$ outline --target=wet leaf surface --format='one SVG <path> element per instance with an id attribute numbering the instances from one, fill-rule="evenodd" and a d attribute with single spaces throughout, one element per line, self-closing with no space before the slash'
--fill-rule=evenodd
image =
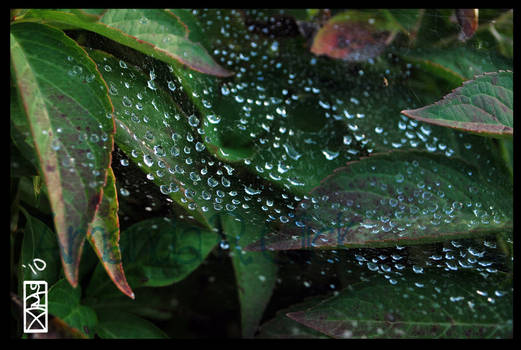
<path id="1" fill-rule="evenodd" d="M 12 24 L 11 31 L 11 43 L 12 65 L 21 102 L 30 127 L 32 140 L 37 152 L 41 171 L 50 194 L 50 201 L 54 214 L 55 227 L 60 241 L 62 260 L 66 276 L 72 285 L 76 287 L 80 255 L 87 232 L 101 198 L 111 157 L 114 127 L 113 121 L 104 117 L 112 112 L 112 106 L 108 97 L 107 88 L 94 63 L 76 43 L 61 32 L 49 26 L 32 23 Z M 50 45 L 58 47 L 50 52 L 46 47 Z"/>
<path id="2" fill-rule="evenodd" d="M 425 122 L 492 137 L 512 137 L 513 133 L 513 73 L 509 71 L 499 71 L 476 76 L 475 79 L 465 82 L 463 86 L 458 88 L 434 104 L 413 110 L 403 110 L 403 114 L 411 118 Z"/>
<path id="3" fill-rule="evenodd" d="M 512 292 L 497 290 L 497 280 L 491 277 L 483 280 L 477 274 L 467 273 L 458 273 L 458 283 L 453 283 L 447 274 L 432 274 L 424 273 L 408 279 L 407 283 L 400 283 L 389 289 L 389 282 L 382 278 L 373 278 L 342 291 L 339 295 L 297 312 L 288 312 L 288 317 L 334 338 L 432 338 L 508 338 L 512 336 Z M 481 281 L 477 290 L 474 284 L 477 280 Z M 409 280 L 416 280 L 415 285 Z"/>
<path id="4" fill-rule="evenodd" d="M 283 227 L 279 231 L 264 237 L 247 248 L 257 250 L 274 250 L 347 247 L 373 247 L 416 244 L 501 232 L 512 229 L 511 199 L 508 194 L 512 191 L 508 178 L 495 178 L 496 182 L 491 182 L 489 176 L 463 160 L 415 151 L 396 151 L 376 155 L 350 163 L 346 167 L 338 169 L 312 192 L 313 198 L 299 205 L 295 228 Z M 493 197 L 495 206 L 488 205 Z"/>

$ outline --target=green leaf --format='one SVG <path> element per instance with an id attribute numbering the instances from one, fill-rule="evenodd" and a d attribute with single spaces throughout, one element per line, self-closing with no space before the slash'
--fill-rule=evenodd
<path id="1" fill-rule="evenodd" d="M 195 38 L 190 33 L 190 29 L 180 16 L 176 15 L 176 11 L 156 9 L 109 9 L 102 16 L 98 22 L 94 22 L 90 19 L 85 19 L 85 15 L 49 10 L 32 10 L 24 16 L 24 20 L 35 20 L 52 23 L 57 23 L 74 25 L 80 28 L 95 32 L 167 63 L 174 64 L 180 63 L 200 72 L 221 77 L 230 76 L 232 73 L 218 65 L 199 42 L 202 38 Z M 186 11 L 182 15 L 183 19 L 191 15 Z M 195 25 L 195 21 L 191 20 L 190 24 Z"/>
<path id="2" fill-rule="evenodd" d="M 22 210 L 26 219 L 20 259 L 21 268 L 20 281 L 20 286 L 24 280 L 40 280 L 45 281 L 50 285 L 54 284 L 58 279 L 60 272 L 61 266 L 59 255 L 59 250 L 56 238 L 56 234 L 44 223 L 38 219 L 32 216 L 23 209 Z M 35 262 L 35 258 L 41 260 Z"/>
<path id="3" fill-rule="evenodd" d="M 397 27 L 412 40 L 414 39 L 420 26 L 421 20 L 425 11 L 424 9 L 384 9 L 380 11 Z"/>
<path id="4" fill-rule="evenodd" d="M 367 281 L 356 284 L 342 291 L 336 296 L 301 311 L 292 312 L 287 315 L 302 324 L 335 338 L 476 338 L 511 338 L 513 330 L 512 319 L 513 304 L 512 291 L 502 291 L 498 289 L 499 278 L 492 275 L 485 278 L 474 272 L 465 272 L 458 273 L 452 272 L 432 272 L 403 277 L 395 286 L 381 276 L 375 275 Z"/>
<path id="5" fill-rule="evenodd" d="M 495 21 L 491 22 L 489 27 L 489 31 L 496 41 L 499 50 L 504 56 L 509 58 L 513 58 L 513 10 L 508 10 L 508 11 L 499 16 Z"/>
<path id="6" fill-rule="evenodd" d="M 166 334 L 152 323 L 142 318 L 126 312 L 116 311 L 109 309 L 98 311 L 98 324 L 96 330 L 98 336 L 103 339 L 149 339 L 168 338 Z"/>
<path id="7" fill-rule="evenodd" d="M 153 218 L 136 223 L 122 232 L 120 242 L 123 264 L 128 282 L 134 289 L 144 286 L 166 286 L 182 280 L 198 267 L 218 242 L 217 235 L 211 231 L 203 230 L 198 227 L 166 218 Z M 98 266 L 86 292 L 90 295 L 102 295 L 109 292 L 114 288 Z"/>
<path id="8" fill-rule="evenodd" d="M 513 73 L 509 71 L 500 71 L 498 72 L 486 73 L 466 82 L 460 87 L 449 94 L 435 104 L 412 110 L 405 110 L 401 113 L 411 118 L 433 124 L 439 125 L 490 137 L 512 137 L 513 133 Z"/>
<path id="9" fill-rule="evenodd" d="M 135 289 L 136 299 L 131 299 L 124 295 L 118 290 L 109 284 L 101 266 L 99 266 L 95 269 L 94 274 L 86 291 L 86 296 L 83 301 L 87 305 L 93 307 L 97 313 L 104 309 L 111 309 L 115 313 L 122 311 L 127 313 L 131 313 L 144 318 L 162 321 L 171 319 L 176 308 L 176 305 L 170 303 L 172 296 L 166 289 L 161 292 L 157 288 L 151 287 L 143 287 Z M 103 283 L 108 288 L 104 288 L 102 293 L 91 293 L 96 283 Z"/>
<path id="10" fill-rule="evenodd" d="M 19 175 L 32 176 L 37 175 L 38 162 L 36 153 L 35 153 L 28 122 L 22 110 L 23 107 L 20 102 L 16 87 L 13 80 L 11 78 L 10 91 L 10 129 L 11 139 L 14 145 L 11 149 L 12 156 L 11 167 L 11 176 L 15 176 Z"/>
<path id="11" fill-rule="evenodd" d="M 91 232 L 88 233 L 87 238 L 94 249 L 109 276 L 117 287 L 125 294 L 131 298 L 134 298 L 134 294 L 126 280 L 121 259 L 121 253 L 119 247 L 120 231 L 118 213 L 118 202 L 114 174 L 111 167 L 109 169 L 106 186 L 104 188 L 102 200 L 94 218 Z"/>
<path id="12" fill-rule="evenodd" d="M 513 176 L 514 162 L 513 140 L 498 140 L 499 143 L 501 148 L 501 152 L 506 165 L 512 176 Z"/>
<path id="13" fill-rule="evenodd" d="M 489 72 L 512 69 L 512 61 L 502 57 L 489 50 L 478 50 L 464 46 L 459 46 L 441 49 L 427 48 L 421 48 L 410 50 L 405 50 L 397 53 L 405 60 L 418 65 L 420 69 L 431 73 L 450 82 L 455 87 L 461 85 L 464 81 L 472 79 L 477 75 Z"/>
<path id="14" fill-rule="evenodd" d="M 374 155 L 358 161 L 348 163 L 346 167 L 338 169 L 311 192 L 312 198 L 300 204 L 297 215 L 295 228 L 283 227 L 281 231 L 265 237 L 247 248 L 255 250 L 280 250 L 309 248 L 360 247 L 377 247 L 418 244 L 504 232 L 512 229 L 512 189 L 508 176 L 502 172 L 479 168 L 461 159 L 418 151 L 396 151 Z"/>
<path id="15" fill-rule="evenodd" d="M 98 322 L 96 313 L 91 307 L 80 304 L 81 294 L 81 288 L 72 288 L 66 279 L 62 279 L 50 288 L 48 296 L 48 301 L 49 313 L 59 318 L 66 323 L 80 332 L 84 337 L 93 338 L 96 327 Z"/>
<path id="16" fill-rule="evenodd" d="M 230 244 L 229 248 L 238 288 L 239 300 L 241 307 L 241 320 L 242 336 L 246 338 L 250 338 L 254 336 L 265 308 L 271 297 L 276 280 L 277 270 L 277 266 L 274 254 L 269 252 L 250 252 L 244 251 L 242 247 L 246 246 L 256 240 L 267 228 L 263 225 L 262 220 L 256 220 L 250 215 L 247 217 L 241 217 L 233 212 L 220 214 L 222 229 L 226 236 Z"/>
<path id="17" fill-rule="evenodd" d="M 112 106 L 108 97 L 107 88 L 94 63 L 78 45 L 61 31 L 48 26 L 34 23 L 18 23 L 11 25 L 11 57 L 13 77 L 30 129 L 32 138 L 38 157 L 42 176 L 49 191 L 49 198 L 54 214 L 55 227 L 59 238 L 62 260 L 66 277 L 73 286 L 77 285 L 79 260 L 86 235 L 102 195 L 102 189 L 105 183 L 113 145 L 114 122 L 105 116 L 112 114 Z"/>

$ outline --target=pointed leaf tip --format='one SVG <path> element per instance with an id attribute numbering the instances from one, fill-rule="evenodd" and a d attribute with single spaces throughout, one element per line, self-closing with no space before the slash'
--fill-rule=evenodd
<path id="1" fill-rule="evenodd" d="M 459 87 L 439 101 L 417 109 L 400 111 L 402 114 L 410 118 L 436 125 L 452 128 L 485 136 L 500 138 L 509 138 L 513 136 L 513 73 L 509 71 L 499 71 L 478 75 L 472 80 L 466 81 Z"/>

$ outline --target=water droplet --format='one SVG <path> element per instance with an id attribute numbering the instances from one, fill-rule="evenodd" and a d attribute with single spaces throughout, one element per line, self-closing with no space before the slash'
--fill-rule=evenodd
<path id="1" fill-rule="evenodd" d="M 151 156 L 147 155 L 144 155 L 143 158 L 144 163 L 149 167 L 151 167 L 154 163 L 154 161 Z"/>
<path id="2" fill-rule="evenodd" d="M 208 185 L 213 188 L 217 186 L 220 183 L 212 177 L 209 177 L 207 181 Z"/>
<path id="3" fill-rule="evenodd" d="M 338 157 L 339 156 L 339 152 L 335 152 L 324 149 L 326 150 L 322 150 L 322 154 L 324 155 L 327 160 L 332 160 Z"/>
<path id="4" fill-rule="evenodd" d="M 188 120 L 189 124 L 193 127 L 197 127 L 199 123 L 199 119 L 194 115 L 190 115 L 192 116 L 189 116 Z"/>
<path id="5" fill-rule="evenodd" d="M 207 115 L 207 120 L 212 124 L 219 124 L 219 123 L 221 120 L 222 119 L 218 116 L 213 114 L 209 115 Z"/>

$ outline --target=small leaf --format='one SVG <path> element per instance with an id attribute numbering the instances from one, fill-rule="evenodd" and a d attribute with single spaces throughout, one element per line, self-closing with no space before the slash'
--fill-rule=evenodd
<path id="1" fill-rule="evenodd" d="M 381 54 L 387 45 L 388 41 L 391 37 L 387 27 L 393 23 L 389 22 L 386 26 L 380 26 L 374 23 L 377 21 L 368 14 L 358 11 L 349 11 L 332 17 L 317 33 L 313 40 L 311 52 L 317 55 L 326 55 L 333 58 L 356 62 L 365 61 Z"/>
<path id="2" fill-rule="evenodd" d="M 461 28 L 460 32 L 459 37 L 461 41 L 465 41 L 472 37 L 476 31 L 478 27 L 478 23 L 479 9 L 456 9 L 456 16 Z"/>
<path id="3" fill-rule="evenodd" d="M 387 17 L 405 34 L 411 39 L 413 39 L 416 37 L 425 9 L 384 9 L 380 11 Z"/>
<path id="4" fill-rule="evenodd" d="M 259 333 L 255 338 L 264 339 L 327 339 L 331 337 L 324 334 L 302 324 L 287 316 L 287 314 L 307 309 L 315 305 L 320 301 L 324 300 L 324 296 L 319 296 L 291 306 L 285 309 L 279 310 L 275 316 L 275 317 L 266 322 L 261 325 Z"/>
<path id="5" fill-rule="evenodd" d="M 121 250 L 123 264 L 128 282 L 134 289 L 144 286 L 166 286 L 184 279 L 202 263 L 213 248 L 217 245 L 218 237 L 214 232 L 201 229 L 182 222 L 177 222 L 167 218 L 153 218 L 136 223 L 122 232 L 119 245 Z M 90 295 L 101 295 L 111 292 L 114 288 L 106 277 L 101 268 L 97 268 L 86 292 Z"/>
<path id="6" fill-rule="evenodd" d="M 107 93 L 107 88 L 94 63 L 78 45 L 61 31 L 46 25 L 31 23 L 19 23 L 11 25 L 11 53 L 13 77 L 31 133 L 31 138 L 38 156 L 40 172 L 48 189 L 50 202 L 54 213 L 54 221 L 61 248 L 61 254 L 65 275 L 72 285 L 76 286 L 78 282 L 78 268 L 85 237 L 102 197 L 102 189 L 105 183 L 113 145 L 114 122 L 105 116 L 112 114 L 112 106 Z M 84 163 L 93 166 L 79 166 Z"/>
<path id="7" fill-rule="evenodd" d="M 270 252 L 246 252 L 241 248 L 251 243 L 261 235 L 266 228 L 262 221 L 256 221 L 251 214 L 247 218 L 243 218 L 232 212 L 221 214 L 221 220 L 222 228 L 228 239 L 230 244 L 231 256 L 236 278 L 241 308 L 241 320 L 242 336 L 246 338 L 250 338 L 254 335 L 265 308 L 270 299 L 275 283 L 277 271 L 277 267 L 274 254 Z M 259 215 L 260 220 L 263 217 Z"/>
<path id="8" fill-rule="evenodd" d="M 499 279 L 492 275 L 485 278 L 474 272 L 433 272 L 406 276 L 392 286 L 389 281 L 378 275 L 344 290 L 338 295 L 301 311 L 288 313 L 289 317 L 305 325 L 334 338 L 507 338 L 511 338 L 513 330 L 512 323 L 513 300 L 511 291 L 496 294 Z"/>
<path id="9" fill-rule="evenodd" d="M 118 310 L 117 311 L 110 309 L 102 309 L 97 311 L 98 317 L 98 324 L 96 330 L 98 336 L 103 339 L 153 339 L 168 338 L 166 334 L 152 323 L 142 318 L 132 314 Z"/>
<path id="10" fill-rule="evenodd" d="M 81 333 L 86 338 L 93 338 L 95 329 L 98 321 L 96 313 L 91 307 L 80 304 L 81 294 L 81 288 L 72 288 L 64 278 L 50 288 L 48 295 L 48 301 L 49 313 L 59 318 L 67 324 Z"/>
<path id="11" fill-rule="evenodd" d="M 120 233 L 118 213 L 118 202 L 114 174 L 111 167 L 109 169 L 107 182 L 104 188 L 102 200 L 92 224 L 92 230 L 88 233 L 87 238 L 91 244 L 103 265 L 109 276 L 117 287 L 125 294 L 131 298 L 134 298 L 134 294 L 127 282 L 122 264 L 119 246 Z"/>
<path id="12" fill-rule="evenodd" d="M 508 175 L 498 172 L 490 176 L 475 166 L 458 158 L 416 151 L 395 151 L 376 155 L 349 163 L 346 167 L 338 169 L 311 192 L 312 199 L 302 202 L 297 213 L 295 228 L 285 227 L 283 231 L 269 235 L 247 248 L 254 250 L 281 250 L 294 249 L 348 247 L 377 247 L 419 244 L 500 232 L 512 229 L 512 189 Z M 491 177 L 495 182 L 488 182 Z"/>
<path id="13" fill-rule="evenodd" d="M 458 88 L 438 102 L 415 110 L 405 110 L 400 113 L 412 118 L 429 123 L 492 137 L 512 137 L 513 133 L 513 74 L 509 71 L 499 71 L 485 74 L 478 76 L 473 80 L 465 82 L 463 86 Z"/>

